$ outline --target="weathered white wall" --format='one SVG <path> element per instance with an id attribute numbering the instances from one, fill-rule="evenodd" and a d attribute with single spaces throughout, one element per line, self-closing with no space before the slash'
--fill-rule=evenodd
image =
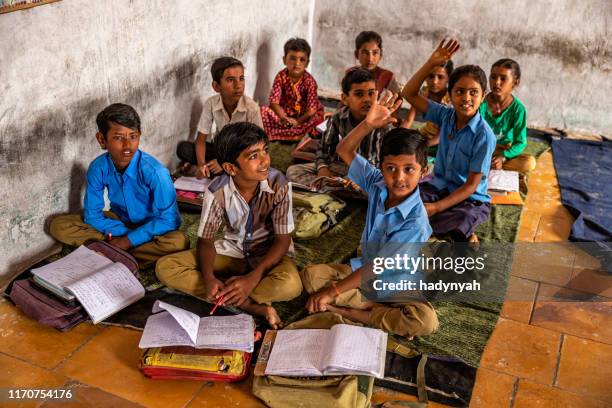
<path id="1" fill-rule="evenodd" d="M 141 147 L 167 165 L 173 165 L 176 142 L 194 133 L 204 98 L 212 94 L 210 71 L 212 60 L 224 54 L 240 58 L 246 67 L 247 93 L 265 101 L 274 75 L 282 66 L 282 45 L 291 36 L 307 36 L 309 32 L 309 13 L 313 0 L 273 0 L 261 1 L 184 0 L 173 2 L 154 0 L 108 0 L 100 1 L 67 0 L 0 16 L 0 260 L 0 282 L 51 245 L 52 239 L 46 235 L 44 226 L 52 214 L 80 211 L 84 176 L 88 163 L 101 152 L 94 139 L 96 113 L 112 102 L 124 102 L 133 105 L 141 116 L 143 131 Z"/>
<path id="2" fill-rule="evenodd" d="M 382 66 L 393 70 L 403 83 L 420 67 L 443 37 L 452 36 L 460 39 L 462 48 L 454 58 L 456 66 L 469 63 L 480 65 L 488 74 L 491 64 L 499 58 L 506 57 L 518 60 L 523 72 L 522 83 L 516 94 L 527 106 L 529 122 L 536 125 L 586 130 L 612 135 L 612 116 L 609 111 L 612 104 L 612 7 L 609 0 L 518 0 L 496 1 L 462 0 L 455 1 L 435 0 L 392 0 L 381 2 L 366 0 L 317 0 L 315 13 L 313 73 L 323 89 L 339 90 L 339 82 L 345 68 L 354 63 L 354 38 L 361 30 L 376 30 L 383 36 L 384 55 Z"/>

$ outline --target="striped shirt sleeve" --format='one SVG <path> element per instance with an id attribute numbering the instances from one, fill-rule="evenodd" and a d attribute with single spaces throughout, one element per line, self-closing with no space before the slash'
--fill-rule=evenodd
<path id="1" fill-rule="evenodd" d="M 272 218 L 275 234 L 279 235 L 282 234 L 290 234 L 294 229 L 294 224 L 292 210 L 292 194 L 291 183 L 286 183 L 288 184 L 280 188 L 276 193 L 274 200 L 274 207 L 272 211 Z"/>
<path id="2" fill-rule="evenodd" d="M 224 209 L 215 198 L 213 194 L 207 191 L 204 198 L 200 222 L 198 230 L 198 237 L 205 239 L 213 239 L 223 220 L 223 215 Z"/>

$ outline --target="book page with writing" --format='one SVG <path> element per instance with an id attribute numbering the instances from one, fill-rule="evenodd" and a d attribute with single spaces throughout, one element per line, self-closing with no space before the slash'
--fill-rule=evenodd
<path id="1" fill-rule="evenodd" d="M 165 311 L 160 313 L 149 316 L 146 323 L 142 336 L 139 343 L 139 348 L 143 349 L 155 347 L 176 346 L 195 346 L 187 334 L 171 314 Z"/>
<path id="2" fill-rule="evenodd" d="M 241 314 L 233 316 L 219 316 L 201 317 L 196 344 L 197 348 L 227 349 L 232 350 L 239 350 L 248 352 L 252 352 L 254 348 L 254 332 L 255 324 L 252 316 L 245 314 Z"/>
<path id="3" fill-rule="evenodd" d="M 67 289 L 74 294 L 90 316 L 95 324 L 113 314 L 144 296 L 145 290 L 138 280 L 126 266 L 120 263 L 112 263 L 112 264 L 67 286 Z"/>
<path id="4" fill-rule="evenodd" d="M 200 323 L 200 317 L 197 315 L 181 308 L 171 305 L 161 301 L 157 300 L 154 305 L 152 310 L 154 314 L 164 310 L 171 314 L 177 322 L 187 334 L 191 340 L 193 344 L 197 343 L 198 332 Z"/>
<path id="5" fill-rule="evenodd" d="M 202 179 L 198 179 L 195 177 L 180 177 L 174 181 L 174 185 L 175 189 L 197 192 L 205 192 L 211 180 L 207 178 Z"/>
<path id="6" fill-rule="evenodd" d="M 329 352 L 325 360 L 324 374 L 369 374 L 381 379 L 384 375 L 384 358 L 381 365 L 381 352 L 383 356 L 386 350 L 387 334 L 381 330 L 343 324 L 332 326 L 329 345 Z"/>
<path id="7" fill-rule="evenodd" d="M 299 329 L 295 330 L 278 330 L 267 365 L 265 372 L 266 375 L 301 376 L 322 376 L 321 360 L 328 347 L 328 339 L 330 335 L 330 330 L 324 329 Z"/>
<path id="8" fill-rule="evenodd" d="M 491 170 L 489 174 L 488 187 L 489 190 L 502 191 L 519 191 L 519 177 L 518 172 L 514 171 L 498 170 Z"/>
<path id="9" fill-rule="evenodd" d="M 92 273 L 113 263 L 111 260 L 95 252 L 84 246 L 80 246 L 76 250 L 64 257 L 54 262 L 32 270 L 33 274 L 62 289 L 82 278 Z"/>

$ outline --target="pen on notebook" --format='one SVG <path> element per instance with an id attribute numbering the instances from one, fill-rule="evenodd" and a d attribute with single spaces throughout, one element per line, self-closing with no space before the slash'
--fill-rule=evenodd
<path id="1" fill-rule="evenodd" d="M 224 294 L 217 299 L 217 300 L 213 308 L 210 313 L 210 315 L 214 315 L 213 314 L 218 307 L 222 302 L 224 297 Z"/>

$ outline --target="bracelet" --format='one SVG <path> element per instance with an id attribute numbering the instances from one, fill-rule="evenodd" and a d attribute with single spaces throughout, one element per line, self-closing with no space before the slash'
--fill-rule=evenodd
<path id="1" fill-rule="evenodd" d="M 331 285 L 332 287 L 335 291 L 337 296 L 340 296 L 341 294 L 341 293 L 338 288 L 335 282 L 332 282 Z"/>

